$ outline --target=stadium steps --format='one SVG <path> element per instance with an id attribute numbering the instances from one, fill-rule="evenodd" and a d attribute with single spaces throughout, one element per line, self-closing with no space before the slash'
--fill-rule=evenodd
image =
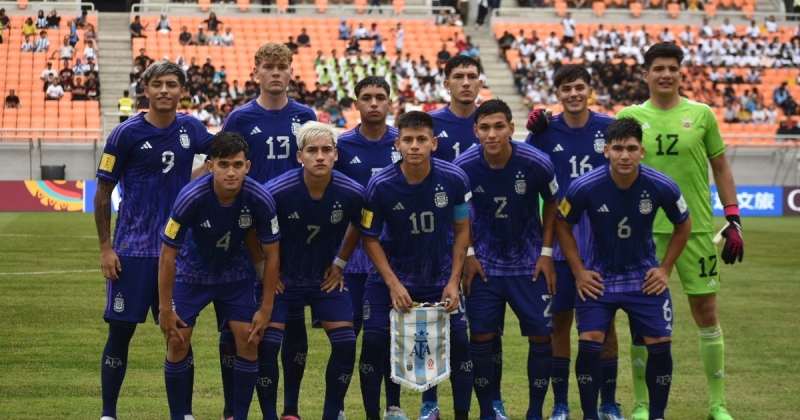
<path id="1" fill-rule="evenodd" d="M 479 46 L 481 63 L 490 88 L 492 97 L 504 100 L 512 110 L 513 119 L 523 130 L 525 121 L 528 112 L 523 104 L 523 98 L 516 89 L 509 64 L 498 59 L 499 49 L 492 30 L 490 26 L 476 29 L 471 25 L 464 25 L 464 34 L 470 36 L 473 42 Z"/>
<path id="2" fill-rule="evenodd" d="M 126 13 L 99 13 L 99 23 L 103 30 L 99 42 L 102 49 L 102 60 L 100 64 L 100 76 L 102 93 L 100 102 L 101 122 L 106 135 L 118 124 L 118 117 L 105 118 L 103 114 L 107 112 L 118 112 L 117 104 L 124 90 L 130 90 L 129 75 L 132 69 L 132 45 L 129 32 L 130 14 Z"/>

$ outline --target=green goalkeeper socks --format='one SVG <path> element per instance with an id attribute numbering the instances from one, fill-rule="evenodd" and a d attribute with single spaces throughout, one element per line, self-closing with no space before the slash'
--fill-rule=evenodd
<path id="1" fill-rule="evenodd" d="M 632 344 L 630 351 L 633 388 L 634 403 L 640 402 L 646 404 L 649 400 L 649 395 L 645 377 L 648 354 L 647 347 L 643 345 L 636 345 Z"/>
<path id="2" fill-rule="evenodd" d="M 698 328 L 701 358 L 703 362 L 709 386 L 710 398 L 711 405 L 725 402 L 724 391 L 724 343 L 722 330 L 719 324 L 711 327 L 704 327 Z"/>

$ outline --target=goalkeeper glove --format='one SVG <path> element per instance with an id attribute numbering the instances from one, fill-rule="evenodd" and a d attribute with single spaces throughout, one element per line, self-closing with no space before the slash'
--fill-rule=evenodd
<path id="1" fill-rule="evenodd" d="M 548 109 L 547 110 L 538 108 L 532 110 L 527 121 L 526 127 L 531 133 L 535 134 L 539 134 L 545 131 L 549 124 L 549 119 L 552 115 L 552 111 Z"/>
<path id="2" fill-rule="evenodd" d="M 725 238 L 725 242 L 721 256 L 724 263 L 727 264 L 733 264 L 737 261 L 742 262 L 744 251 L 744 246 L 740 218 L 738 214 L 730 214 L 725 217 L 728 222 L 727 226 L 721 231 L 721 236 Z"/>

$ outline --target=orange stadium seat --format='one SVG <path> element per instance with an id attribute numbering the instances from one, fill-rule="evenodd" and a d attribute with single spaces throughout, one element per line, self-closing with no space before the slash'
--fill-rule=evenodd
<path id="1" fill-rule="evenodd" d="M 712 2 L 713 3 L 705 3 L 704 6 L 704 11 L 706 15 L 709 19 L 713 19 L 715 17 L 717 10 L 717 4 Z"/>
<path id="2" fill-rule="evenodd" d="M 406 4 L 405 0 L 393 0 L 392 4 L 395 10 L 395 13 L 398 15 L 402 14 L 404 8 Z"/>
<path id="3" fill-rule="evenodd" d="M 640 18 L 643 10 L 643 6 L 640 2 L 636 1 L 634 1 L 629 4 L 629 9 L 634 18 Z"/>
<path id="4" fill-rule="evenodd" d="M 354 0 L 354 4 L 356 7 L 356 12 L 360 14 L 363 14 L 366 10 L 367 4 L 367 0 Z"/>
<path id="5" fill-rule="evenodd" d="M 323 14 L 326 12 L 329 3 L 328 0 L 316 0 L 317 9 L 318 13 Z"/>
<path id="6" fill-rule="evenodd" d="M 197 0 L 197 2 L 200 8 L 201 12 L 208 12 L 209 10 L 209 6 L 211 2 L 210 0 Z"/>
<path id="7" fill-rule="evenodd" d="M 561 0 L 555 0 L 554 9 L 555 7 L 556 12 L 559 17 L 563 17 L 566 15 L 567 11 L 567 4 L 565 1 Z"/>
<path id="8" fill-rule="evenodd" d="M 597 17 L 601 18 L 605 15 L 606 11 L 606 3 L 602 1 L 593 1 L 592 6 L 594 13 Z"/>
<path id="9" fill-rule="evenodd" d="M 668 3 L 667 7 L 670 17 L 674 19 L 678 19 L 681 11 L 681 8 L 679 3 Z"/>
<path id="10" fill-rule="evenodd" d="M 236 0 L 237 4 L 238 6 L 239 4 L 239 10 L 242 12 L 247 12 L 250 4 L 250 1 L 248 0 Z"/>

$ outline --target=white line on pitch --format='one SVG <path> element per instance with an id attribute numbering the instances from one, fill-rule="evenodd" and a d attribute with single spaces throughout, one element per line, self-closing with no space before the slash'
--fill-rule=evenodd
<path id="1" fill-rule="evenodd" d="M 61 270 L 47 271 L 25 272 L 0 272 L 0 276 L 30 275 L 35 275 L 58 274 L 79 273 L 98 272 L 100 269 L 94 269 L 90 270 Z"/>

